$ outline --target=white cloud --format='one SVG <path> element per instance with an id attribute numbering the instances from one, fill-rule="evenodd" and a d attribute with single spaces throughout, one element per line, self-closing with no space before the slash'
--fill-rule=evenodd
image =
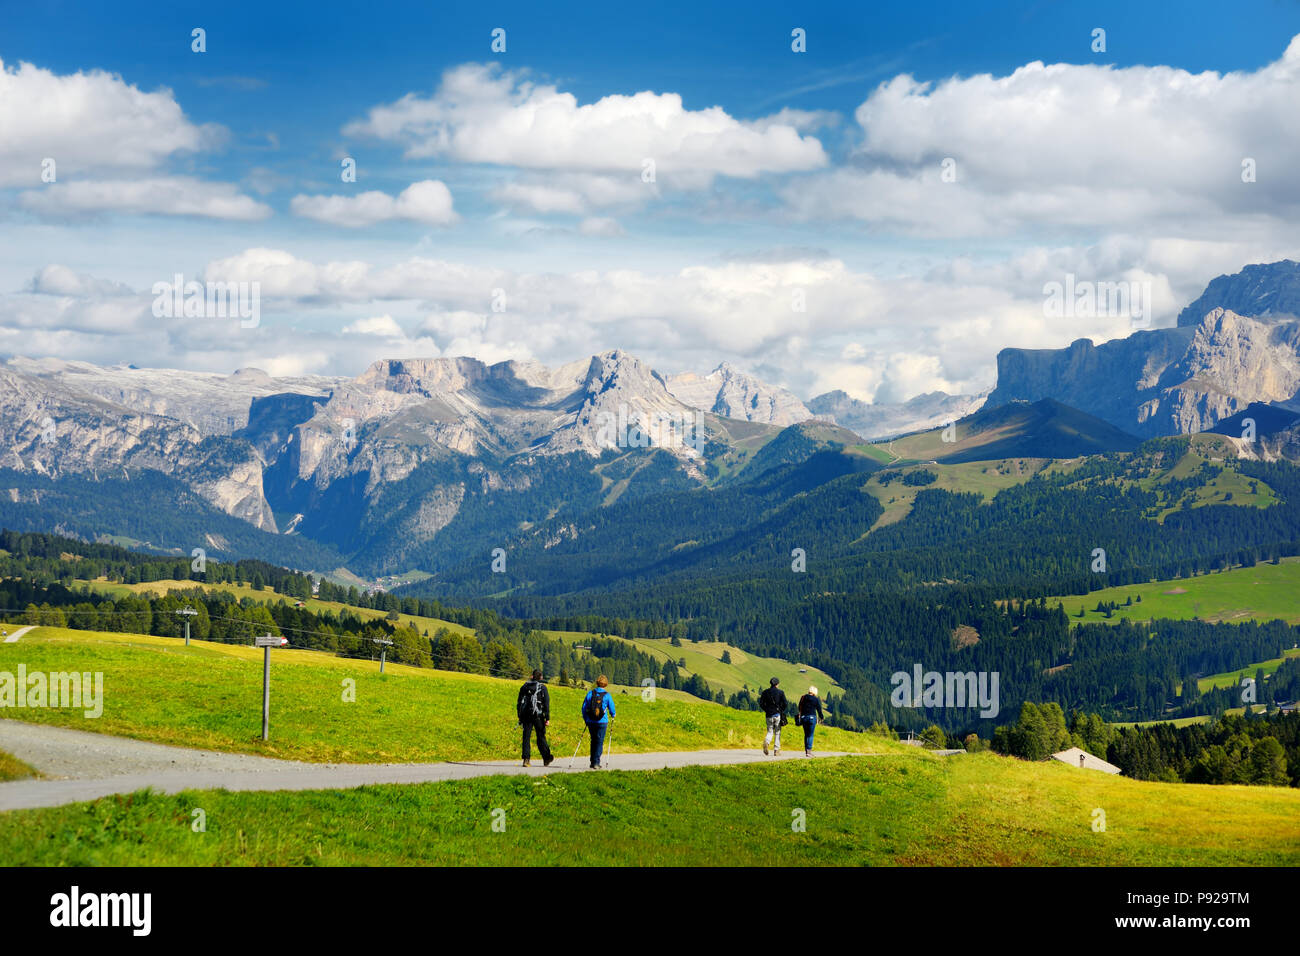
<path id="1" fill-rule="evenodd" d="M 1155 234 L 1158 229 L 1204 238 L 1222 235 L 1227 227 L 1243 235 L 1258 231 L 1261 220 L 1293 221 L 1300 208 L 1300 179 L 1291 174 L 1300 164 L 1300 37 L 1294 38 L 1280 59 L 1254 72 L 1194 73 L 1166 66 L 1116 68 L 1111 66 L 1030 63 L 1001 78 L 986 74 L 929 84 L 902 75 L 880 85 L 855 111 L 862 140 L 853 165 L 788 183 L 783 194 L 792 210 L 809 219 L 859 219 L 883 230 L 926 235 L 983 235 L 1029 229 L 1116 228 Z M 1258 181 L 1242 182 L 1242 162 L 1254 159 Z M 955 161 L 956 182 L 940 178 L 944 159 Z"/>
<path id="2" fill-rule="evenodd" d="M 403 337 L 404 333 L 400 325 L 389 315 L 384 315 L 362 319 L 345 326 L 342 331 L 346 334 L 350 334 L 374 336 L 383 336 L 397 338 Z"/>
<path id="3" fill-rule="evenodd" d="M 394 103 L 373 107 L 365 118 L 345 126 L 344 135 L 373 137 L 402 144 L 409 158 L 440 157 L 467 163 L 484 163 L 526 169 L 566 170 L 619 174 L 639 183 L 643 159 L 654 159 L 657 177 L 699 189 L 718 175 L 745 178 L 823 167 L 828 160 L 818 139 L 802 135 L 794 122 L 741 123 L 716 106 L 698 110 L 686 109 L 679 94 L 644 91 L 629 95 L 608 95 L 593 103 L 579 104 L 575 97 L 552 86 L 528 82 L 522 74 L 501 70 L 494 65 L 466 64 L 445 72 L 439 89 L 427 98 L 410 92 Z M 799 114 L 798 123 L 807 125 L 809 115 Z"/>
<path id="4" fill-rule="evenodd" d="M 249 222 L 263 220 L 272 214 L 270 207 L 242 194 L 231 184 L 177 176 L 133 180 L 81 181 L 61 182 L 22 192 L 19 202 L 23 208 L 46 217 L 72 217 L 110 213 L 188 216 Z"/>
<path id="5" fill-rule="evenodd" d="M 216 146 L 225 132 L 216 125 L 196 125 L 187 120 L 169 89 L 146 93 L 115 75 L 96 70 L 61 76 L 28 63 L 8 67 L 0 59 L 0 171 L 0 186 L 40 186 L 43 158 L 54 158 L 59 178 L 95 170 L 143 171 L 153 169 L 175 154 L 196 152 Z"/>
<path id="6" fill-rule="evenodd" d="M 335 195 L 331 196 L 296 195 L 291 202 L 291 209 L 295 215 L 335 225 L 353 228 L 373 225 L 380 222 L 395 220 L 404 220 L 435 226 L 449 225 L 457 221 L 450 190 L 443 182 L 436 180 L 425 180 L 411 184 L 395 198 L 378 191 L 367 191 L 354 196 Z"/>
<path id="7" fill-rule="evenodd" d="M 638 177 L 580 173 L 553 173 L 545 176 L 523 175 L 500 186 L 491 194 L 494 199 L 515 210 L 545 215 L 558 213 L 563 214 L 583 215 L 592 209 L 616 207 L 626 209 L 636 208 L 661 195 L 658 183 L 645 183 Z"/>
<path id="8" fill-rule="evenodd" d="M 58 264 L 50 264 L 40 269 L 33 278 L 27 291 L 39 294 L 85 298 L 95 296 L 107 297 L 136 294 L 131 288 L 124 284 L 96 278 L 86 274 L 77 273 L 65 266 Z"/>
<path id="9" fill-rule="evenodd" d="M 622 226 L 614 219 L 606 217 L 590 217 L 580 221 L 578 229 L 582 235 L 598 237 L 612 238 L 623 237 L 626 233 Z"/>

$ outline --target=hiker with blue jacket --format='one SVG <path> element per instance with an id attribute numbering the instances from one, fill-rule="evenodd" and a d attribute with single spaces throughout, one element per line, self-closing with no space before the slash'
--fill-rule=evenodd
<path id="1" fill-rule="evenodd" d="M 812 757 L 814 731 L 819 719 L 824 720 L 824 715 L 816 686 L 810 686 L 807 693 L 801 697 L 798 703 L 798 715 L 797 722 L 803 727 L 805 743 L 805 757 Z"/>
<path id="2" fill-rule="evenodd" d="M 536 732 L 538 749 L 543 759 L 543 766 L 549 766 L 554 760 L 546 739 L 546 728 L 549 724 L 549 692 L 542 679 L 541 669 L 535 669 L 530 680 L 521 687 L 517 702 L 517 716 L 522 732 L 522 754 L 524 767 L 530 766 L 532 733 Z"/>
<path id="3" fill-rule="evenodd" d="M 589 691 L 583 700 L 581 712 L 591 738 L 590 769 L 599 769 L 606 735 L 610 718 L 616 715 L 612 697 L 606 689 L 609 679 L 603 674 L 596 679 L 596 686 Z"/>

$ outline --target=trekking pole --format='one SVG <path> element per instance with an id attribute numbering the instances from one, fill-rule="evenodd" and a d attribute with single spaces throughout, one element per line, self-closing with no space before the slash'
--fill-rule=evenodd
<path id="1" fill-rule="evenodd" d="M 604 765 L 607 770 L 610 765 L 609 760 L 610 754 L 612 751 L 612 723 L 607 725 L 607 732 L 606 745 L 604 753 Z"/>
<path id="2" fill-rule="evenodd" d="M 581 746 L 583 738 L 581 732 L 579 734 L 577 743 L 570 762 L 569 769 L 573 769 L 573 764 L 576 759 L 576 755 Z"/>

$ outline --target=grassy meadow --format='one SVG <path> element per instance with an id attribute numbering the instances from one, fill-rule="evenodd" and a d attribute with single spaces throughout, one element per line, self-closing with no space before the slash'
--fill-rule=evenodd
<path id="1" fill-rule="evenodd" d="M 531 777 L 493 777 L 443 783 L 295 793 L 191 792 L 170 796 L 144 792 L 72 806 L 0 814 L 0 855 L 13 865 L 365 865 L 870 866 L 893 865 L 1247 866 L 1300 865 L 1300 793 L 1292 789 L 1147 783 L 1050 763 L 1029 763 L 986 753 L 946 758 L 915 752 L 775 764 Z M 207 832 L 191 830 L 193 808 L 206 811 Z"/>
<path id="2" fill-rule="evenodd" d="M 189 648 L 174 638 L 39 627 L 14 644 L 0 644 L 0 669 L 15 672 L 21 662 L 29 672 L 87 671 L 104 673 L 103 716 L 88 720 L 80 710 L 44 708 L 7 711 L 8 717 L 177 745 L 320 762 L 416 762 L 475 759 L 504 759 L 517 756 L 519 744 L 514 710 L 519 681 L 389 664 L 382 676 L 375 661 L 341 658 L 317 651 L 278 649 L 272 651 L 271 740 L 260 741 L 263 651 L 252 647 L 194 641 Z M 760 747 L 764 730 L 762 716 L 662 691 L 648 702 L 638 692 L 614 689 L 616 716 L 611 745 L 624 752 Z M 553 686 L 551 739 L 557 754 L 573 748 L 583 734 L 580 712 L 583 690 Z M 819 730 L 818 745 L 825 750 L 876 752 L 903 747 L 895 742 L 827 727 Z M 355 700 L 348 701 L 349 681 L 354 682 Z"/>

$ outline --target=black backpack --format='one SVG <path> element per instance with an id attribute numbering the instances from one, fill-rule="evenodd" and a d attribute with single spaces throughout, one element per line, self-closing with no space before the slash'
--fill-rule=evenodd
<path id="1" fill-rule="evenodd" d="M 545 715 L 545 709 L 543 703 L 543 684 L 539 681 L 533 681 L 531 692 L 525 695 L 522 703 L 523 709 L 521 716 L 526 719 L 542 719 Z"/>
<path id="2" fill-rule="evenodd" d="M 597 687 L 591 691 L 586 703 L 584 716 L 588 722 L 599 722 L 604 716 L 605 711 L 603 701 L 604 692 Z"/>

